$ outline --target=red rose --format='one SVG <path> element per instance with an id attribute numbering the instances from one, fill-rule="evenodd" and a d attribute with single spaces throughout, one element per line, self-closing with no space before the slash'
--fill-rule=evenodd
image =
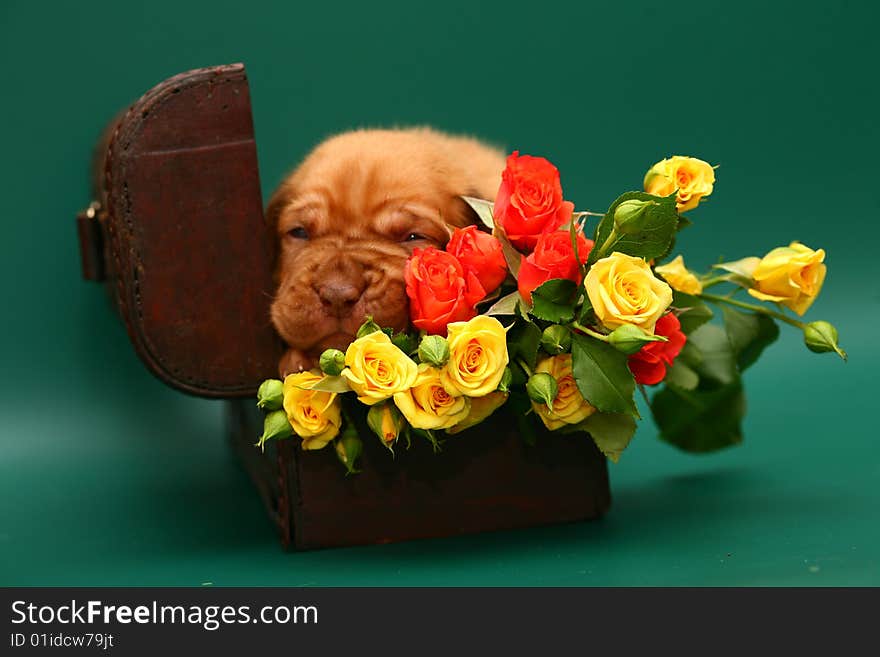
<path id="1" fill-rule="evenodd" d="M 406 291 L 410 301 L 410 317 L 414 326 L 431 334 L 446 335 L 447 323 L 469 320 L 477 314 L 475 306 L 486 294 L 475 273 L 466 271 L 455 256 L 432 247 L 424 249 L 415 249 L 405 268 Z"/>
<path id="2" fill-rule="evenodd" d="M 513 245 L 521 251 L 529 251 L 534 248 L 540 235 L 554 231 L 571 219 L 574 205 L 563 199 L 559 173 L 556 167 L 547 160 L 541 157 L 521 156 L 516 150 L 508 157 L 506 169 L 502 172 L 502 182 L 495 200 L 494 219 L 502 228 Z"/>
<path id="3" fill-rule="evenodd" d="M 680 329 L 680 322 L 674 313 L 667 313 L 658 320 L 655 326 L 655 334 L 664 336 L 668 338 L 668 342 L 649 342 L 639 351 L 629 357 L 628 364 L 637 384 L 654 385 L 659 383 L 665 378 L 667 366 L 671 365 L 682 349 L 687 339 Z"/>
<path id="4" fill-rule="evenodd" d="M 507 266 L 500 242 L 494 237 L 472 225 L 462 229 L 456 229 L 445 250 L 457 258 L 467 272 L 472 272 L 478 278 L 486 294 L 493 292 L 504 280 L 507 275 Z"/>
<path id="5" fill-rule="evenodd" d="M 569 231 L 557 231 L 541 235 L 533 252 L 522 260 L 517 279 L 520 295 L 531 304 L 531 292 L 548 280 L 558 278 L 567 279 L 580 283 L 580 270 L 574 252 Z M 581 264 L 585 263 L 594 242 L 585 238 L 578 232 L 577 239 L 579 260 Z"/>

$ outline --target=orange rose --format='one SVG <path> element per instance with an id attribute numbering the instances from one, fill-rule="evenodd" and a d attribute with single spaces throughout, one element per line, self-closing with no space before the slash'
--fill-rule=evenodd
<path id="1" fill-rule="evenodd" d="M 571 219 L 574 207 L 572 203 L 564 200 L 558 170 L 552 163 L 542 157 L 522 156 L 516 150 L 508 157 L 506 168 L 502 174 L 502 182 L 496 197 L 494 207 L 494 219 L 517 249 L 530 252 L 535 246 L 540 235 L 554 231 Z"/>
<path id="2" fill-rule="evenodd" d="M 466 321 L 477 315 L 475 306 L 486 294 L 478 278 L 472 271 L 467 271 L 455 256 L 431 246 L 425 249 L 415 249 L 406 266 L 405 273 L 406 291 L 410 301 L 410 317 L 414 326 L 431 334 L 445 335 L 449 322 Z"/>
<path id="3" fill-rule="evenodd" d="M 580 273 L 578 260 L 576 260 L 569 231 L 557 231 L 552 233 L 545 234 L 540 237 L 533 253 L 523 258 L 517 279 L 518 287 L 521 297 L 531 304 L 531 292 L 548 280 L 560 278 L 580 282 Z M 577 255 L 581 264 L 585 263 L 594 242 L 585 238 L 578 232 L 577 237 L 578 251 Z"/>
<path id="4" fill-rule="evenodd" d="M 503 282 L 507 275 L 507 267 L 500 242 L 496 238 L 472 225 L 462 229 L 455 229 L 454 233 L 447 246 L 446 251 L 457 258 L 466 271 L 472 272 L 479 280 L 486 294 L 493 292 Z"/>

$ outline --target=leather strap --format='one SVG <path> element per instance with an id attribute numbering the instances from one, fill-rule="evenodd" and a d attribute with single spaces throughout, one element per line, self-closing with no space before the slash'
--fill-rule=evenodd
<path id="1" fill-rule="evenodd" d="M 104 258 L 104 236 L 103 227 L 99 216 L 101 208 L 100 202 L 93 201 L 87 208 L 79 212 L 76 216 L 77 229 L 81 260 L 82 274 L 84 279 L 95 282 L 104 282 L 106 278 L 106 268 Z"/>

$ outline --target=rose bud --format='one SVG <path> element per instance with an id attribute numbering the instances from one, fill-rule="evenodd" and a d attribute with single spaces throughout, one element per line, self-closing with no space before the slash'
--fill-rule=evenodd
<path id="1" fill-rule="evenodd" d="M 642 329 L 632 325 L 622 325 L 617 328 L 608 335 L 608 343 L 620 351 L 628 355 L 636 354 L 644 345 L 651 342 L 664 342 L 668 340 L 663 336 L 646 334 Z"/>
<path id="2" fill-rule="evenodd" d="M 390 448 L 396 441 L 403 427 L 404 422 L 403 417 L 400 412 L 394 404 L 389 402 L 372 405 L 367 413 L 367 422 L 369 427 L 380 439 L 384 445 Z"/>
<path id="3" fill-rule="evenodd" d="M 635 199 L 631 199 L 620 203 L 615 210 L 613 217 L 614 223 L 614 228 L 618 234 L 625 235 L 631 235 L 637 233 L 643 229 L 648 217 L 646 210 L 650 207 L 658 204 L 654 201 L 644 201 Z"/>
<path id="4" fill-rule="evenodd" d="M 275 379 L 266 379 L 260 386 L 257 393 L 258 400 L 256 405 L 260 408 L 267 411 L 273 411 L 281 408 L 283 400 L 283 385 L 282 381 Z"/>
<path id="5" fill-rule="evenodd" d="M 358 458 L 361 456 L 363 449 L 363 444 L 357 433 L 356 429 L 350 426 L 344 430 L 342 434 L 337 438 L 334 444 L 335 451 L 338 459 L 347 469 L 347 475 L 355 474 L 361 471 L 356 468 Z"/>
<path id="6" fill-rule="evenodd" d="M 571 333 L 566 327 L 558 325 L 550 325 L 543 331 L 540 343 L 542 348 L 550 355 L 554 355 L 566 352 L 570 349 L 571 343 Z"/>
<path id="7" fill-rule="evenodd" d="M 381 331 L 381 327 L 375 323 L 372 316 L 367 316 L 363 324 L 359 328 L 356 334 L 356 338 L 360 338 L 375 332 Z"/>
<path id="8" fill-rule="evenodd" d="M 264 420 L 264 430 L 258 441 L 257 445 L 262 448 L 267 440 L 273 439 L 278 440 L 285 439 L 293 435 L 293 430 L 288 419 L 287 415 L 284 410 L 276 410 L 267 414 Z"/>
<path id="9" fill-rule="evenodd" d="M 805 343 L 808 349 L 816 353 L 822 353 L 834 351 L 846 361 L 847 355 L 838 345 L 838 331 L 832 324 L 826 321 L 815 321 L 808 324 L 804 327 L 804 337 Z"/>
<path id="10" fill-rule="evenodd" d="M 339 376 L 345 367 L 345 355 L 341 350 L 331 348 L 324 351 L 321 355 L 319 361 L 319 366 L 322 372 L 330 376 Z"/>
<path id="11" fill-rule="evenodd" d="M 531 400 L 546 405 L 552 410 L 552 404 L 558 393 L 558 385 L 556 379 L 550 374 L 546 372 L 536 372 L 530 376 L 526 384 L 526 392 Z"/>
<path id="12" fill-rule="evenodd" d="M 418 354 L 420 362 L 430 364 L 441 368 L 449 359 L 450 353 L 448 341 L 443 337 L 436 335 L 426 335 L 422 339 L 419 345 Z"/>

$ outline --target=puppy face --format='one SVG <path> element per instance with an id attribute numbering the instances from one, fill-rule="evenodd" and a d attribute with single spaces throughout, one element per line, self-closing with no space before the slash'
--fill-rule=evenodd
<path id="1" fill-rule="evenodd" d="M 446 245 L 454 226 L 463 226 L 475 219 L 458 195 L 484 195 L 499 176 L 504 163 L 499 153 L 469 140 L 448 137 L 431 131 L 362 131 L 338 136 L 319 146 L 281 186 L 270 202 L 266 215 L 274 228 L 277 251 L 276 280 L 278 286 L 271 312 L 273 324 L 291 349 L 281 363 L 282 374 L 314 366 L 322 350 L 333 347 L 345 350 L 368 314 L 379 324 L 403 331 L 409 325 L 403 271 L 406 260 L 415 248 Z M 485 173 L 465 164 L 468 146 L 484 150 L 491 163 L 484 163 Z"/>

